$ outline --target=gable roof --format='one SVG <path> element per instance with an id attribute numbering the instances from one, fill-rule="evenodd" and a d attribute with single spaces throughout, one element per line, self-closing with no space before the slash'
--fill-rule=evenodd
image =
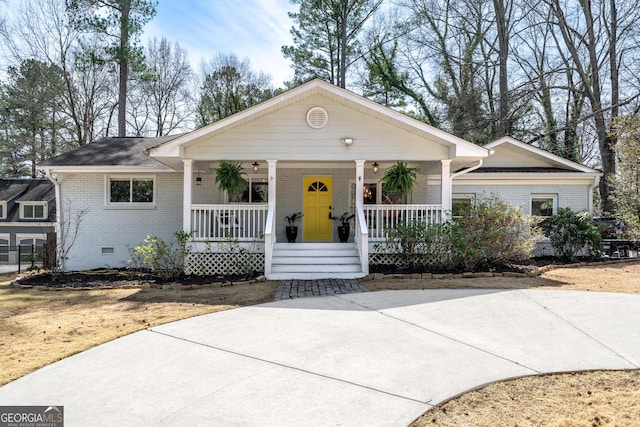
<path id="1" fill-rule="evenodd" d="M 395 127 L 427 139 L 449 149 L 453 156 L 462 157 L 480 158 L 489 156 L 489 151 L 485 148 L 459 138 L 447 132 L 429 125 L 349 91 L 319 79 L 314 79 L 266 101 L 209 125 L 184 135 L 150 150 L 150 156 L 165 159 L 182 157 L 185 149 L 201 141 L 205 138 L 211 138 L 264 116 L 309 99 L 318 95 L 336 102 L 349 108 L 353 111 L 358 111 L 366 114 L 375 120 L 391 124 Z M 397 152 L 402 150 L 402 141 L 394 141 L 394 148 Z M 290 148 L 294 150 L 298 149 L 301 154 L 308 154 L 304 146 Z M 238 153 L 244 154 L 242 145 L 236 147 Z M 408 152 L 404 155 L 414 158 L 416 153 Z"/>
<path id="2" fill-rule="evenodd" d="M 45 170 L 54 169 L 94 168 L 98 169 L 107 168 L 111 169 L 116 168 L 140 168 L 154 170 L 173 170 L 165 164 L 151 157 L 147 153 L 149 149 L 176 138 L 181 135 L 172 135 L 160 137 L 107 137 L 97 140 L 86 145 L 64 153 L 43 162 L 38 166 Z"/>
<path id="3" fill-rule="evenodd" d="M 528 173 L 557 172 L 579 172 L 591 174 L 601 174 L 599 171 L 576 162 L 561 157 L 531 145 L 515 139 L 511 137 L 503 137 L 484 146 L 495 151 L 495 155 L 491 159 L 485 162 L 486 165 L 475 171 L 476 173 L 498 172 L 524 172 Z M 502 154 L 508 153 L 526 159 L 532 164 L 525 164 L 516 165 L 505 162 L 502 158 Z"/>
<path id="4" fill-rule="evenodd" d="M 16 222 L 20 221 L 20 202 L 46 202 L 48 206 L 48 221 L 52 223 L 55 219 L 55 189 L 53 184 L 47 179 L 9 179 L 0 179 L 0 202 L 7 202 L 7 214 L 5 219 L 0 219 L 0 223 L 7 222 Z"/>

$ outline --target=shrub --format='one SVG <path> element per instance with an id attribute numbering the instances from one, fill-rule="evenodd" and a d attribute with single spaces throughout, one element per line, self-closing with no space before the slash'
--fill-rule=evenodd
<path id="1" fill-rule="evenodd" d="M 521 261 L 530 258 L 535 244 L 536 232 L 531 226 L 530 218 L 522 214 L 519 207 L 514 207 L 496 197 L 492 196 L 476 205 L 465 207 L 462 211 L 460 217 L 452 220 L 452 242 L 456 253 L 458 266 L 466 270 L 472 270 L 483 264 L 494 264 L 512 261 Z"/>
<path id="2" fill-rule="evenodd" d="M 165 242 L 162 238 L 151 235 L 147 236 L 143 244 L 129 249 L 131 256 L 128 264 L 135 268 L 149 269 L 159 276 L 164 279 L 169 279 L 177 277 L 183 272 L 184 262 L 189 252 L 189 247 L 188 243 L 192 235 L 183 231 L 178 231 L 174 233 L 174 241 L 170 243 Z"/>
<path id="3" fill-rule="evenodd" d="M 554 249 L 557 257 L 574 262 L 579 252 L 584 251 L 585 256 L 594 257 L 596 258 L 601 256 L 601 249 L 602 241 L 601 234 L 597 225 L 593 222 L 590 214 L 586 212 L 575 213 L 569 208 L 560 208 L 556 214 L 543 222 L 542 227 L 546 234 L 549 238 Z"/>
<path id="4" fill-rule="evenodd" d="M 403 266 L 418 269 L 422 268 L 439 270 L 453 268 L 454 266 L 450 242 L 448 226 L 443 224 L 429 225 L 422 221 L 398 223 L 395 227 L 385 230 L 385 242 L 376 245 L 376 249 L 389 253 L 398 254 Z"/>
<path id="5" fill-rule="evenodd" d="M 401 223 L 392 228 L 385 230 L 385 242 L 376 246 L 378 250 L 399 255 L 404 266 L 415 268 L 423 268 L 431 270 L 447 270 L 460 269 L 468 271 L 473 270 L 482 265 L 489 265 L 530 258 L 535 242 L 537 233 L 531 227 L 529 218 L 521 214 L 518 209 L 494 197 L 465 209 L 460 217 L 444 224 L 429 225 L 421 221 Z"/>

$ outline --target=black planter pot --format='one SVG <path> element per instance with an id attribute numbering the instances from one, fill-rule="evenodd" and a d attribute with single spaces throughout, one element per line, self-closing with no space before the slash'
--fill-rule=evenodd
<path id="1" fill-rule="evenodd" d="M 286 226 L 285 230 L 286 232 L 286 236 L 289 243 L 295 243 L 297 236 L 298 231 L 298 227 L 296 226 Z"/>
<path id="2" fill-rule="evenodd" d="M 350 226 L 348 225 L 344 225 L 342 226 L 338 226 L 338 235 L 340 242 L 348 242 L 348 241 L 350 234 Z"/>

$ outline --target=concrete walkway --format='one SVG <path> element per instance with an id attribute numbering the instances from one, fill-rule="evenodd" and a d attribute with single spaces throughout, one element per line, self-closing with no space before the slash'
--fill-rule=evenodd
<path id="1" fill-rule="evenodd" d="M 470 389 L 502 379 L 548 372 L 596 369 L 637 369 L 640 365 L 640 295 L 544 290 L 440 290 L 368 292 L 317 298 L 300 298 L 211 314 L 156 327 L 114 341 L 60 361 L 0 388 L 0 405 L 64 405 L 65 425 L 118 426 L 252 425 L 267 426 L 405 426 L 434 405 Z"/>

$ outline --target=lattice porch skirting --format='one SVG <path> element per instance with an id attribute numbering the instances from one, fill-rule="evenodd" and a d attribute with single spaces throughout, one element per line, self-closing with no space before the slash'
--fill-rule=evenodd
<path id="1" fill-rule="evenodd" d="M 186 274 L 207 275 L 230 275 L 251 273 L 255 271 L 260 272 L 264 271 L 264 254 L 251 252 L 243 253 L 225 253 L 203 252 L 194 252 L 189 254 L 185 262 L 184 268 Z"/>

